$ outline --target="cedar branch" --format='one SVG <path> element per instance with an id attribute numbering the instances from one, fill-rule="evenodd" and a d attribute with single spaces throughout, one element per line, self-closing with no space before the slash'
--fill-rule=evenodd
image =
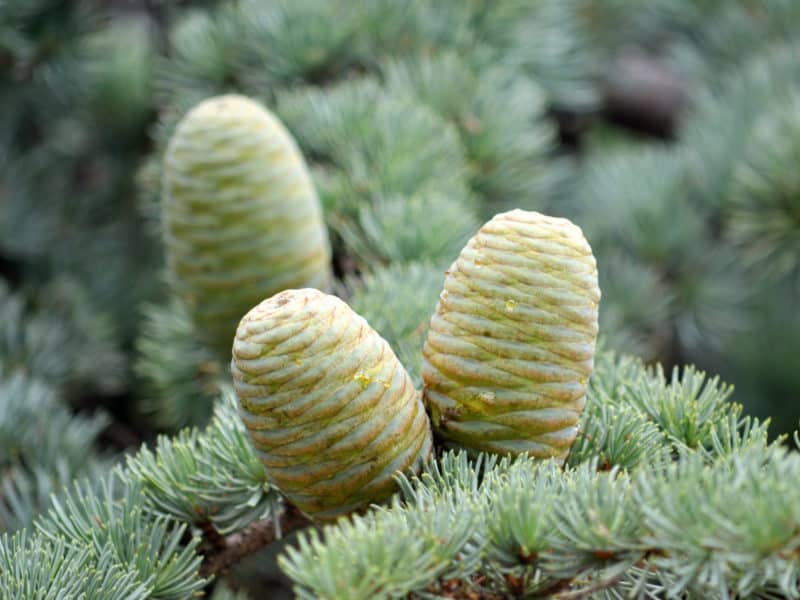
<path id="1" fill-rule="evenodd" d="M 239 531 L 223 538 L 225 543 L 205 554 L 200 573 L 204 577 L 220 574 L 239 562 L 246 557 L 258 551 L 278 539 L 275 525 L 271 519 L 265 519 L 255 522 Z M 308 526 L 311 522 L 294 507 L 287 507 L 280 519 L 280 534 L 285 535 L 295 530 Z"/>

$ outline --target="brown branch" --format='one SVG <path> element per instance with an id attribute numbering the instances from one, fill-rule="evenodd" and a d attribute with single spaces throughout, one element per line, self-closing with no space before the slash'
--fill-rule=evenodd
<path id="1" fill-rule="evenodd" d="M 574 579 L 569 578 L 567 579 L 561 579 L 557 580 L 550 586 L 542 590 L 537 590 L 535 593 L 535 597 L 544 598 L 549 598 L 557 595 L 564 591 L 569 589 Z"/>
<path id="2" fill-rule="evenodd" d="M 565 591 L 562 593 L 558 593 L 555 597 L 561 600 L 581 600 L 589 597 L 598 592 L 614 586 L 621 580 L 623 574 L 619 574 L 607 579 L 599 581 L 589 586 L 573 591 Z"/>
<path id="3" fill-rule="evenodd" d="M 213 525 L 207 518 L 197 523 L 197 527 L 201 530 L 204 541 L 205 540 L 210 544 L 212 548 L 218 551 L 227 547 L 227 540 Z"/>
<path id="4" fill-rule="evenodd" d="M 617 585 L 625 574 L 625 571 L 603 579 L 588 581 L 582 580 L 582 574 L 544 582 L 539 589 L 528 590 L 524 576 L 508 573 L 503 576 L 506 587 L 506 597 L 556 598 L 560 600 L 583 600 L 598 592 Z M 484 588 L 487 578 L 486 573 L 470 578 L 454 578 L 441 580 L 429 586 L 425 591 L 456 600 L 498 600 L 499 596 L 494 592 Z M 648 548 L 643 551 L 640 559 L 631 565 L 641 568 L 648 568 L 648 558 L 655 556 L 665 556 L 665 550 L 658 548 Z M 534 553 L 529 555 L 519 555 L 521 566 L 536 569 L 535 565 L 538 555 Z M 598 559 L 605 560 L 613 558 L 618 552 L 607 550 L 596 550 L 591 553 Z M 572 588 L 577 585 L 583 585 L 576 589 Z"/>
<path id="5" fill-rule="evenodd" d="M 223 538 L 224 544 L 220 544 L 218 548 L 208 552 L 204 557 L 200 572 L 205 577 L 223 573 L 246 557 L 260 550 L 277 539 L 275 526 L 271 519 L 264 519 L 253 523 L 235 533 Z M 295 530 L 308 526 L 311 522 L 293 507 L 287 507 L 280 519 L 280 534 L 285 535 Z"/>

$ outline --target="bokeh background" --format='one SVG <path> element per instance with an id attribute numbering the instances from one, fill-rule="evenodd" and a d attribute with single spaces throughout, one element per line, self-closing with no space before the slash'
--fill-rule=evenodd
<path id="1" fill-rule="evenodd" d="M 392 320 L 393 312 L 411 303 L 433 308 L 442 272 L 481 223 L 497 212 L 516 207 L 569 217 L 583 228 L 597 255 L 602 287 L 601 332 L 604 347 L 672 366 L 693 363 L 733 384 L 747 414 L 771 418 L 773 436 L 795 429 L 800 415 L 800 3 L 793 0 L 498 0 L 275 0 L 230 2 L 4 0 L 0 5 L 0 481 L 0 531 L 27 524 L 52 490 L 76 475 L 104 468 L 119 451 L 207 419 L 221 366 L 194 342 L 190 319 L 164 283 L 159 217 L 160 160 L 167 138 L 182 114 L 203 98 L 226 92 L 247 93 L 275 111 L 295 135 L 311 166 L 323 203 L 341 290 L 356 308 L 383 292 L 382 312 L 369 316 L 375 327 L 396 342 L 399 355 L 413 364 L 420 340 L 415 328 Z"/>

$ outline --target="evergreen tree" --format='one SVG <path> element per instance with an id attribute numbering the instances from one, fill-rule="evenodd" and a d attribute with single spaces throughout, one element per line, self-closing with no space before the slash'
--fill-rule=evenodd
<path id="1" fill-rule="evenodd" d="M 774 435 L 794 428 L 800 413 L 787 399 L 798 393 L 800 182 L 797 174 L 800 10 L 792 0 L 690 2 L 611 0 L 468 1 L 308 0 L 131 4 L 7 0 L 0 5 L 0 378 L 0 586 L 0 598 L 259 598 L 278 567 L 301 598 L 722 597 L 800 597 L 799 440 Z M 231 151 L 211 178 L 198 178 L 220 147 L 199 148 L 191 165 L 169 149 L 187 112 L 200 103 L 224 94 L 246 95 L 281 121 L 309 166 L 307 197 L 318 196 L 322 221 L 308 225 L 331 243 L 332 291 L 370 324 L 370 340 L 384 339 L 397 361 L 379 360 L 406 383 L 399 394 L 381 372 L 348 368 L 382 343 L 324 350 L 303 376 L 332 372 L 358 393 L 389 382 L 384 398 L 412 398 L 429 379 L 431 352 L 422 355 L 432 316 L 448 309 L 440 294 L 470 283 L 451 274 L 462 247 L 492 215 L 515 208 L 568 217 L 581 227 L 596 256 L 600 283 L 600 342 L 591 379 L 573 382 L 586 402 L 563 430 L 529 420 L 518 426 L 548 438 L 568 429 L 577 436 L 558 461 L 445 450 L 437 439 L 431 459 L 393 476 L 382 455 L 380 484 L 398 492 L 378 505 L 321 526 L 288 501 L 308 507 L 295 483 L 323 468 L 364 503 L 376 499 L 351 463 L 317 465 L 313 442 L 326 439 L 344 461 L 378 424 L 395 434 L 386 412 L 374 408 L 355 435 L 325 427 L 287 463 L 257 429 L 274 418 L 260 411 L 280 390 L 254 394 L 249 417 L 238 412 L 243 388 L 265 384 L 240 377 L 234 394 L 222 324 L 198 309 L 249 296 L 254 278 L 267 278 L 301 253 L 238 252 L 262 235 L 267 212 L 295 210 L 295 202 L 248 204 L 262 185 L 259 169 L 247 167 L 255 132 L 222 127 Z M 487 395 L 443 394 L 437 411 L 463 401 L 489 437 L 503 422 L 491 403 L 506 400 L 503 380 L 483 377 L 494 386 Z M 435 326 L 438 344 L 458 360 L 477 335 Z M 290 435 L 312 426 L 294 413 L 315 398 L 303 387 L 285 409 Z M 511 314 L 524 286 L 480 278 Z M 263 378 L 293 367 L 258 357 L 251 366 Z M 453 311 L 478 323 L 482 314 L 467 292 Z M 732 388 L 688 363 L 725 374 L 748 409 L 731 400 Z M 549 332 L 544 305 L 537 307 L 536 335 Z M 234 290 L 213 295 L 219 269 Z M 311 247 L 287 228 L 285 244 Z M 208 211 L 223 196 L 234 213 Z M 510 251 L 498 264 L 512 271 L 518 259 Z M 174 220 L 175 210 L 194 211 L 188 221 Z M 465 386 L 479 374 L 458 370 Z M 169 198 L 190 198 L 177 210 Z M 314 480 L 317 495 L 332 486 Z"/>

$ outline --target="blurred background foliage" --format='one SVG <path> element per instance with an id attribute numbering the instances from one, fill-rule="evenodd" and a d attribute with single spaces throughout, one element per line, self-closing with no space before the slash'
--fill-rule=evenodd
<path id="1" fill-rule="evenodd" d="M 603 296 L 600 327 L 605 346 L 671 366 L 688 362 L 724 376 L 751 415 L 772 418 L 772 435 L 794 429 L 800 414 L 800 3 L 793 0 L 535 0 L 365 0 L 284 0 L 227 2 L 7 0 L 0 3 L 0 518 L 0 530 L 22 527 L 48 502 L 48 493 L 76 475 L 100 468 L 115 454 L 163 432 L 209 419 L 212 400 L 228 371 L 197 343 L 185 307 L 169 295 L 163 279 L 159 216 L 160 158 L 171 130 L 188 107 L 211 95 L 234 91 L 256 97 L 281 117 L 299 142 L 314 175 L 333 242 L 338 291 L 383 334 L 418 379 L 418 351 L 446 269 L 468 237 L 493 213 L 516 207 L 569 217 L 582 226 L 598 257 Z"/>

